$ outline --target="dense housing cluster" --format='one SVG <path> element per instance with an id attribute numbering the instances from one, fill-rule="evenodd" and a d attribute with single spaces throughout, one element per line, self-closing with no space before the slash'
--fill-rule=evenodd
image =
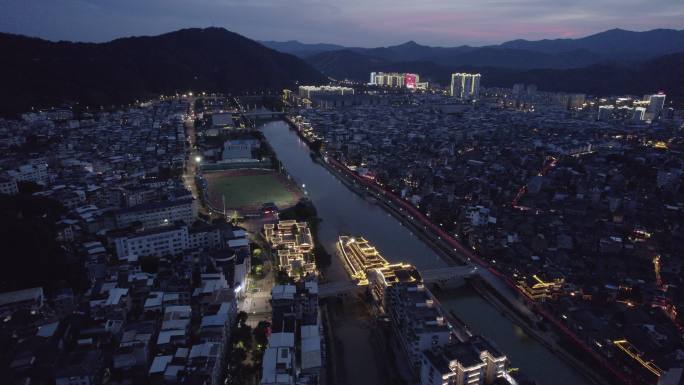
<path id="1" fill-rule="evenodd" d="M 517 85 L 513 89 L 483 88 L 476 102 L 466 102 L 438 93 L 387 93 L 359 95 L 300 109 L 291 121 L 310 142 L 322 141 L 322 156 L 340 163 L 367 182 L 407 201 L 446 234 L 477 253 L 487 265 L 515 283 L 527 305 L 560 320 L 563 325 L 600 356 L 616 362 L 619 367 L 646 382 L 681 364 L 680 345 L 683 325 L 677 310 L 683 307 L 680 245 L 684 215 L 684 164 L 681 157 L 684 114 L 669 107 L 663 94 L 601 98 L 577 94 L 541 92 L 533 85 Z"/>
<path id="2" fill-rule="evenodd" d="M 89 111 L 55 110 L 26 113 L 20 121 L 0 121 L 2 184 L 3 199 L 13 203 L 6 213 L 16 237 L 34 236 L 40 245 L 23 244 L 20 249 L 6 248 L 9 257 L 38 265 L 11 264 L 7 271 L 17 279 L 4 278 L 0 298 L 0 337 L 3 383 L 99 384 L 105 382 L 120 384 L 223 384 L 231 349 L 231 330 L 236 321 L 239 301 L 244 295 L 250 269 L 251 248 L 245 230 L 223 221 L 198 220 L 198 203 L 189 189 L 194 178 L 183 179 L 187 160 L 186 123 L 192 109 L 186 97 L 152 101 L 116 111 Z M 41 250 L 47 250 L 48 259 L 38 260 Z M 36 287 L 23 289 L 28 282 L 37 282 Z"/>

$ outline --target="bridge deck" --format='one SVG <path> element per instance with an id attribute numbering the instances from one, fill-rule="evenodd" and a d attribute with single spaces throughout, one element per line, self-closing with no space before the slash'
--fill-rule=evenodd
<path id="1" fill-rule="evenodd" d="M 438 269 L 434 269 L 421 271 L 421 275 L 424 282 L 429 283 L 457 278 L 465 277 L 473 275 L 477 272 L 477 267 L 469 265 L 464 266 L 460 266 L 448 267 Z"/>

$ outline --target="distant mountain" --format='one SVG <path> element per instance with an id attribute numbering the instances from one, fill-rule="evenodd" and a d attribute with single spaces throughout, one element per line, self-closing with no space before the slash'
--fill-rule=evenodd
<path id="1" fill-rule="evenodd" d="M 637 32 L 618 29 L 614 29 L 577 39 L 560 39 L 532 41 L 522 40 L 515 40 L 504 43 L 496 47 L 514 49 L 519 49 L 550 53 L 556 53 L 583 50 L 606 55 L 632 56 L 637 57 L 637 55 L 658 56 L 684 51 L 684 30 L 660 29 L 642 32 Z"/>
<path id="2" fill-rule="evenodd" d="M 590 52 L 581 50 L 552 54 L 527 50 L 485 47 L 483 47 L 460 53 L 450 52 L 430 59 L 438 64 L 454 66 L 485 66 L 520 69 L 543 68 L 574 68 L 581 67 L 601 62 L 606 60 L 604 57 Z"/>
<path id="3" fill-rule="evenodd" d="M 316 67 L 330 73 L 345 74 L 349 76 L 353 73 L 342 68 L 322 67 L 322 63 L 338 62 L 343 63 L 348 56 L 348 51 L 363 55 L 375 61 L 396 62 L 428 61 L 436 64 L 455 67 L 464 66 L 481 66 L 518 69 L 560 69 L 581 68 L 597 64 L 621 65 L 630 66 L 658 56 L 684 51 L 684 31 L 668 30 L 661 29 L 644 32 L 635 32 L 616 29 L 578 39 L 563 39 L 534 41 L 516 40 L 497 45 L 481 47 L 462 46 L 452 47 L 431 47 L 411 41 L 399 45 L 375 48 L 348 48 L 337 50 L 328 50 L 307 56 L 306 60 Z M 333 55 L 342 55 L 337 59 L 332 59 Z"/>
<path id="4" fill-rule="evenodd" d="M 596 64 L 580 68 L 560 69 L 520 69 L 469 65 L 455 66 L 447 66 L 428 61 L 417 61 L 395 62 L 373 59 L 361 54 L 347 50 L 343 53 L 331 52 L 320 54 L 310 59 L 313 65 L 329 76 L 338 79 L 348 79 L 366 82 L 371 71 L 400 72 L 414 72 L 421 75 L 421 80 L 444 85 L 449 85 L 451 73 L 460 71 L 467 72 L 478 72 L 482 74 L 482 85 L 490 87 L 511 87 L 516 83 L 536 84 L 541 90 L 550 91 L 585 93 L 595 95 L 611 95 L 628 94 L 639 95 L 659 91 L 667 93 L 670 100 L 684 101 L 684 52 L 658 57 L 636 65 L 630 66 L 615 64 Z"/>
<path id="5" fill-rule="evenodd" d="M 77 101 L 83 104 L 104 105 L 127 103 L 135 99 L 190 90 L 232 93 L 255 90 L 278 90 L 298 83 L 325 83 L 327 78 L 297 57 L 267 48 L 256 42 L 221 28 L 187 29 L 151 37 L 130 37 L 99 44 L 91 43 L 54 42 L 22 36 L 0 33 L 0 52 L 6 53 L 0 61 L 0 82 L 4 91 L 0 94 L 0 112 L 5 114 L 24 111 L 33 106 L 50 106 L 66 101 Z"/>
<path id="6" fill-rule="evenodd" d="M 342 50 L 319 53 L 307 59 L 309 63 L 325 75 L 338 80 L 345 79 L 364 80 L 369 79 L 370 72 L 375 71 L 391 62 L 391 61 L 357 52 L 347 49 Z"/>
<path id="7" fill-rule="evenodd" d="M 649 93 L 661 91 L 665 92 L 670 100 L 676 100 L 680 102 L 684 100 L 684 52 L 681 52 L 652 59 L 636 66 L 594 65 L 582 68 L 566 69 L 539 69 L 518 71 L 498 68 L 482 68 L 477 70 L 482 73 L 482 84 L 488 86 L 510 87 L 515 83 L 536 84 L 541 90 L 552 91 L 586 93 L 592 95 L 613 95 L 630 94 L 639 96 Z"/>
<path id="8" fill-rule="evenodd" d="M 363 80 L 368 78 L 370 71 L 380 71 L 397 63 L 429 63 L 454 69 L 465 67 L 494 67 L 514 69 L 552 68 L 556 69 L 579 68 L 602 62 L 596 55 L 586 51 L 577 51 L 554 54 L 533 51 L 509 49 L 460 47 L 452 48 L 427 48 L 433 51 L 427 53 L 422 47 L 423 54 L 403 52 L 396 47 L 392 47 L 369 49 L 349 49 L 324 52 L 306 58 L 307 62 L 326 75 L 338 79 L 347 78 L 357 80 Z M 417 70 L 408 68 L 407 72 L 420 72 Z"/>
<path id="9" fill-rule="evenodd" d="M 494 46 L 478 47 L 465 46 L 451 47 L 432 47 L 419 44 L 413 41 L 394 46 L 375 48 L 350 48 L 319 53 L 305 58 L 311 65 L 332 78 L 367 81 L 370 72 L 377 71 L 415 72 L 421 75 L 421 79 L 448 85 L 450 73 L 460 71 L 478 71 L 483 73 L 483 84 L 493 86 L 509 86 L 517 82 L 535 83 L 543 89 L 551 91 L 583 92 L 600 94 L 652 92 L 656 90 L 667 90 L 672 96 L 684 94 L 684 89 L 675 87 L 684 79 L 684 67 L 677 67 L 681 59 L 679 52 L 684 52 L 684 31 L 662 29 L 644 32 L 635 32 L 616 29 L 578 39 L 563 39 L 534 41 L 516 40 Z"/>
<path id="10" fill-rule="evenodd" d="M 402 44 L 388 47 L 370 48 L 366 49 L 362 48 L 354 48 L 353 51 L 385 60 L 392 61 L 411 61 L 422 60 L 441 61 L 438 59 L 451 55 L 456 55 L 470 52 L 478 48 L 466 46 L 443 48 L 445 47 L 433 47 L 419 44 L 413 41 L 410 41 Z"/>
<path id="11" fill-rule="evenodd" d="M 303 43 L 295 40 L 291 40 L 283 42 L 273 41 L 260 41 L 258 42 L 267 47 L 284 53 L 288 53 L 302 58 L 324 52 L 345 49 L 345 47 L 340 45 L 322 43 L 312 44 Z"/>
<path id="12" fill-rule="evenodd" d="M 349 51 L 377 61 L 394 62 L 419 61 L 429 61 L 437 64 L 451 66 L 489 66 L 505 68 L 527 69 L 540 68 L 577 68 L 599 63 L 614 61 L 610 56 L 580 49 L 555 53 L 549 53 L 540 51 L 497 47 L 496 46 L 480 47 L 461 46 L 448 48 L 423 46 L 410 42 L 402 45 L 370 49 L 360 48 L 351 48 L 324 52 L 305 57 L 306 60 L 320 70 L 320 60 L 329 61 L 333 55 L 348 55 Z"/>

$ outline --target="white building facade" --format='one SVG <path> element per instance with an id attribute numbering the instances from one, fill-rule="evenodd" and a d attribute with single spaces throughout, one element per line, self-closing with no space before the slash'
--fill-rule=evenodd
<path id="1" fill-rule="evenodd" d="M 481 74 L 456 73 L 452 74 L 450 92 L 451 96 L 464 100 L 476 100 L 479 98 Z"/>
<path id="2" fill-rule="evenodd" d="M 147 203 L 128 208 L 121 209 L 115 214 L 118 227 L 127 227 L 139 221 L 145 228 L 152 228 L 171 224 L 180 221 L 190 226 L 194 221 L 196 216 L 196 208 L 194 200 L 189 198 L 171 201 Z"/>

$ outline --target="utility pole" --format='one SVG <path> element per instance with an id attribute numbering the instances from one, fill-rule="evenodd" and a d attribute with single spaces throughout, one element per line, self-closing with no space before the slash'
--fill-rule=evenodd
<path id="1" fill-rule="evenodd" d="M 223 194 L 222 197 L 223 209 L 223 213 L 224 219 L 227 219 L 226 210 L 226 205 L 225 194 Z"/>

